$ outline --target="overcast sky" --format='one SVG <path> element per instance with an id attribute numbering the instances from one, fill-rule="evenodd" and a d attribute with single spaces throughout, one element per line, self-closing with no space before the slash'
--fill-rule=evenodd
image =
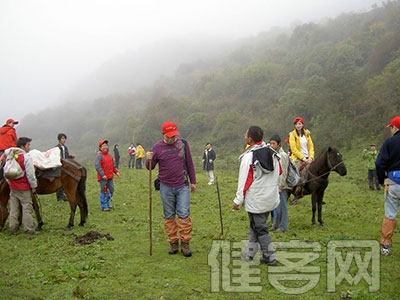
<path id="1" fill-rule="evenodd" d="M 259 32 L 267 30 L 272 26 L 288 26 L 296 22 L 318 21 L 327 17 L 334 17 L 343 12 L 360 12 L 370 10 L 372 4 L 382 2 L 375 0 L 193 0 L 10 0 L 0 0 L 0 125 L 8 118 L 20 119 L 25 115 L 53 105 L 62 99 L 63 94 L 80 80 L 96 70 L 102 63 L 121 53 L 136 49 L 145 44 L 169 38 L 183 37 L 189 35 L 229 36 L 238 38 L 257 35 Z"/>

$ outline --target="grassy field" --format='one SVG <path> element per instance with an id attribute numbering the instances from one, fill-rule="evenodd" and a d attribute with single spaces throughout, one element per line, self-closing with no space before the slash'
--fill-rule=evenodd
<path id="1" fill-rule="evenodd" d="M 1 258 L 0 271 L 0 299 L 231 299 L 295 299 L 302 297 L 309 299 L 398 299 L 398 291 L 400 284 L 400 231 L 396 230 L 392 252 L 388 258 L 373 254 L 368 264 L 368 250 L 357 241 L 366 241 L 375 247 L 380 239 L 380 225 L 384 215 L 383 192 L 368 190 L 365 164 L 358 153 L 344 153 L 348 174 L 345 178 L 332 172 L 325 197 L 326 205 L 322 208 L 326 227 L 311 227 L 310 196 L 305 197 L 297 206 L 289 206 L 289 231 L 284 234 L 271 234 L 278 250 L 278 258 L 291 253 L 298 256 L 294 263 L 310 258 L 310 263 L 287 271 L 287 276 L 308 275 L 316 280 L 313 287 L 299 295 L 299 291 L 307 282 L 299 280 L 282 282 L 286 289 L 282 291 L 277 286 L 273 267 L 255 264 L 249 269 L 261 272 L 250 277 L 256 283 L 250 285 L 230 283 L 241 278 L 246 282 L 245 273 L 233 274 L 238 270 L 243 270 L 250 265 L 236 258 L 234 249 L 240 241 L 246 239 L 248 223 L 244 210 L 233 212 L 231 207 L 237 185 L 237 166 L 234 158 L 232 169 L 217 170 L 221 197 L 224 233 L 221 237 L 218 199 L 215 185 L 208 187 L 205 175 L 198 169 L 198 191 L 192 195 L 193 238 L 191 242 L 192 258 L 185 258 L 181 255 L 167 255 L 169 247 L 164 231 L 161 206 L 158 192 L 153 191 L 153 255 L 149 256 L 149 212 L 148 171 L 121 168 L 122 179 L 115 179 L 116 192 L 114 197 L 115 211 L 103 212 L 99 209 L 98 188 L 93 167 L 89 166 L 87 192 L 90 213 L 88 222 L 84 228 L 76 226 L 70 231 L 63 231 L 68 222 L 69 208 L 68 202 L 58 203 L 55 195 L 39 197 L 45 224 L 42 233 L 33 237 L 22 234 L 10 237 L 8 230 L 0 233 Z M 89 245 L 78 245 L 74 238 L 91 230 L 110 234 L 115 240 L 100 239 Z M 321 246 L 315 253 L 308 248 L 283 249 L 292 240 L 304 246 Z M 333 261 L 327 246 L 337 245 L 344 259 Z M 374 274 L 372 282 L 379 287 L 376 292 L 369 292 L 369 274 Z M 352 248 L 340 248 L 342 241 L 356 241 Z M 337 284 L 327 277 L 333 265 Z M 233 249 L 215 248 L 221 240 Z M 363 265 L 357 259 L 357 253 L 367 263 Z M 216 250 L 215 257 L 209 250 Z M 226 276 L 221 281 L 219 274 Z M 315 267 L 308 270 L 306 265 Z"/>

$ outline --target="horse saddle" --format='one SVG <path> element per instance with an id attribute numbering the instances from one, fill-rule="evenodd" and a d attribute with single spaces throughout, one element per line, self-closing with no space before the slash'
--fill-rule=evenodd
<path id="1" fill-rule="evenodd" d="M 61 176 L 61 167 L 56 167 L 58 168 L 44 169 L 45 170 L 39 169 L 37 168 L 35 172 L 37 178 L 43 178 L 52 182 L 57 178 Z"/>

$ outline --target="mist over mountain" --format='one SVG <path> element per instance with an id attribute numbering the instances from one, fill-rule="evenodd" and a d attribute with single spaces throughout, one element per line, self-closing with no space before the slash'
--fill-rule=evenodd
<path id="1" fill-rule="evenodd" d="M 69 91 L 63 98 L 67 100 L 75 101 L 90 100 L 112 94 L 116 94 L 133 93 L 139 88 L 150 85 L 157 79 L 163 76 L 173 76 L 181 64 L 191 63 L 195 61 L 208 60 L 213 57 L 218 56 L 227 51 L 239 42 L 231 39 L 213 38 L 197 36 L 184 39 L 169 39 L 146 45 L 137 50 L 129 51 L 114 57 L 103 64 L 94 72 Z"/>

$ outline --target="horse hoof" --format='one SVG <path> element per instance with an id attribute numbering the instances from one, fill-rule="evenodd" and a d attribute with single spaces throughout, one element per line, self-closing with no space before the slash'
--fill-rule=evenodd
<path id="1" fill-rule="evenodd" d="M 63 229 L 66 231 L 68 231 L 72 229 L 72 227 L 68 226 Z"/>
<path id="2" fill-rule="evenodd" d="M 325 226 L 325 222 L 320 222 L 320 226 L 324 227 Z"/>
<path id="3" fill-rule="evenodd" d="M 315 227 L 316 225 L 316 223 L 312 223 L 312 226 Z"/>

